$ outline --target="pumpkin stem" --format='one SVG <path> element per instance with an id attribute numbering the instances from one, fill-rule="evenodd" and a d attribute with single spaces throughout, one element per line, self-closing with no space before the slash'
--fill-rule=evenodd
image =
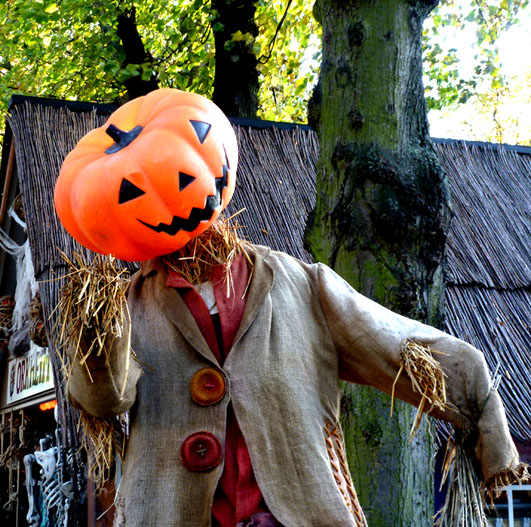
<path id="1" fill-rule="evenodd" d="M 106 133 L 117 143 L 119 143 L 124 135 L 128 133 L 123 130 L 122 130 L 115 125 L 114 124 L 110 124 L 106 129 Z"/>
<path id="2" fill-rule="evenodd" d="M 115 125 L 114 124 L 110 124 L 105 131 L 115 142 L 115 144 L 105 150 L 105 153 L 110 154 L 117 152 L 127 146 L 139 135 L 143 128 L 140 126 L 135 127 L 129 131 L 122 130 Z"/>

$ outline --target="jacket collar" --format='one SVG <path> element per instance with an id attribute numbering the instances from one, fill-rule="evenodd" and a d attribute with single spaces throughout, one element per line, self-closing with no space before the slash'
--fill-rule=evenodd
<path id="1" fill-rule="evenodd" d="M 164 264 L 162 263 L 162 259 L 160 256 L 140 263 L 140 271 L 143 277 L 146 278 L 155 275 L 158 271 L 166 272 Z"/>
<path id="2" fill-rule="evenodd" d="M 246 249 L 254 266 L 251 271 L 251 279 L 244 313 L 238 330 L 235 336 L 233 346 L 235 345 L 252 324 L 256 317 L 266 297 L 272 289 L 274 282 L 274 270 L 268 260 L 271 250 L 269 247 L 262 246 L 248 245 Z"/>
<path id="3" fill-rule="evenodd" d="M 165 287 L 168 274 L 161 257 L 157 257 L 141 263 L 140 272 L 144 278 L 153 277 L 158 283 L 156 290 L 156 297 L 165 314 L 179 330 L 190 344 L 202 355 L 213 363 L 218 364 L 214 356 L 180 294 L 173 288 Z M 267 247 L 248 244 L 245 248 L 253 264 L 245 309 L 241 322 L 234 339 L 233 347 L 249 328 L 255 319 L 264 301 L 274 284 L 274 271 L 268 260 L 271 250 Z"/>

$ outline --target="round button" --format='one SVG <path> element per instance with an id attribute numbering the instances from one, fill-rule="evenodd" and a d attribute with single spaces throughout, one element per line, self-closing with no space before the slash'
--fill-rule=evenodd
<path id="1" fill-rule="evenodd" d="M 191 396 L 194 402 L 202 406 L 214 405 L 223 399 L 225 392 L 225 381 L 223 376 L 217 369 L 206 367 L 197 371 L 193 376 L 190 384 Z"/>
<path id="2" fill-rule="evenodd" d="M 183 442 L 180 450 L 181 462 L 187 469 L 193 472 L 202 472 L 210 470 L 214 468 L 220 464 L 222 459 L 222 446 L 219 440 L 212 434 L 208 432 L 197 432 L 187 437 Z"/>

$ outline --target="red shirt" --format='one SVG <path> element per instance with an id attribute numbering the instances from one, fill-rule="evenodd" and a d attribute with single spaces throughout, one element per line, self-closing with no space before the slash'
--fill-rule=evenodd
<path id="1" fill-rule="evenodd" d="M 215 299 L 219 314 L 219 323 L 217 335 L 213 317 L 201 296 L 185 278 L 168 268 L 169 274 L 166 285 L 178 289 L 210 348 L 221 367 L 230 351 L 244 312 L 246 298 L 245 293 L 249 278 L 249 273 L 244 255 L 239 255 L 232 263 L 229 284 L 230 297 L 227 297 L 227 286 L 225 266 L 220 265 L 213 269 L 212 281 Z M 224 469 L 216 491 L 212 508 L 213 527 L 235 527 L 236 523 L 246 521 L 254 514 L 268 511 L 263 499 L 254 475 L 247 447 L 232 408 L 229 403 L 227 418 L 227 426 L 225 442 L 225 456 Z"/>

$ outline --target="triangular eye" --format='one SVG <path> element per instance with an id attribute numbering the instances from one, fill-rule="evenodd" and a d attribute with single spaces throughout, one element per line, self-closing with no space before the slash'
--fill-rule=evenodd
<path id="1" fill-rule="evenodd" d="M 119 205 L 142 196 L 145 192 L 141 189 L 126 179 L 124 178 L 122 181 L 119 193 Z"/>
<path id="2" fill-rule="evenodd" d="M 204 142 L 210 130 L 211 126 L 211 124 L 201 121 L 189 120 L 192 125 L 201 144 Z"/>
<path id="3" fill-rule="evenodd" d="M 179 172 L 179 190 L 181 191 L 185 188 L 196 179 L 195 177 L 182 172 Z"/>

